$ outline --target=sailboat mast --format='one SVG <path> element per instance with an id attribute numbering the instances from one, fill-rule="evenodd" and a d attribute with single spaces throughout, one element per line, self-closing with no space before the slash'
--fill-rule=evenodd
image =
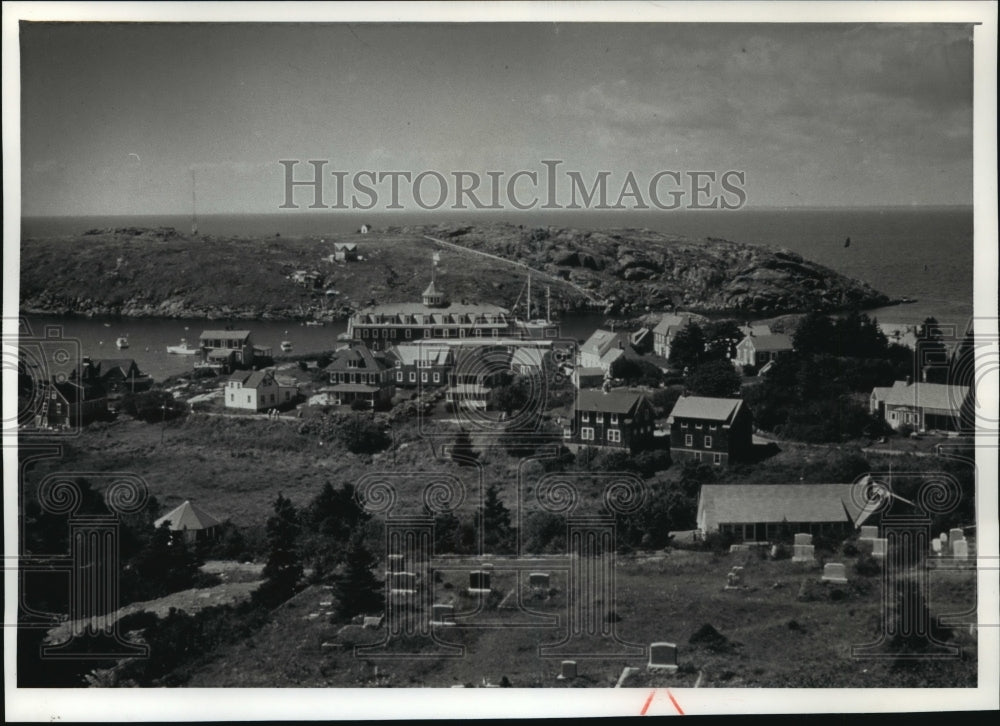
<path id="1" fill-rule="evenodd" d="M 197 235 L 198 231 L 196 207 L 196 188 L 195 171 L 193 167 L 191 170 L 192 188 L 192 235 Z"/>
<path id="2" fill-rule="evenodd" d="M 546 321 L 547 323 L 551 322 L 551 290 L 550 286 L 546 286 Z"/>
<path id="3" fill-rule="evenodd" d="M 526 322 L 531 320 L 531 309 L 532 305 L 531 290 L 531 276 L 529 271 L 527 279 L 527 292 L 526 315 Z"/>

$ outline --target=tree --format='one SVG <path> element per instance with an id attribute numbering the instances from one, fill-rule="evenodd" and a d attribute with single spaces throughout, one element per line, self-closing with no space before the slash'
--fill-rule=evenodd
<path id="1" fill-rule="evenodd" d="M 739 394 L 741 378 L 729 361 L 724 359 L 716 359 L 701 364 L 693 369 L 684 381 L 692 393 L 699 395 L 713 397 L 731 397 Z"/>
<path id="2" fill-rule="evenodd" d="M 386 432 L 383 426 L 368 416 L 354 415 L 346 417 L 338 431 L 338 438 L 350 452 L 357 454 L 371 454 L 383 450 L 392 444 L 391 438 Z"/>
<path id="3" fill-rule="evenodd" d="M 339 617 L 346 619 L 358 614 L 375 613 L 381 611 L 384 603 L 383 584 L 374 576 L 373 569 L 377 563 L 376 558 L 366 546 L 363 528 L 358 527 L 351 537 L 342 575 L 335 578 L 333 584 L 333 593 L 337 600 L 336 611 Z"/>
<path id="4" fill-rule="evenodd" d="M 456 434 L 454 443 L 451 452 L 451 459 L 460 465 L 471 465 L 478 457 L 473 447 L 473 443 L 470 435 L 463 429 Z"/>
<path id="5" fill-rule="evenodd" d="M 511 525 L 511 513 L 499 498 L 499 490 L 496 484 L 492 482 L 486 490 L 482 512 L 476 515 L 477 527 L 487 552 L 496 553 L 508 553 L 513 551 L 515 533 Z"/>
<path id="6" fill-rule="evenodd" d="M 669 362 L 676 368 L 692 368 L 705 358 L 705 341 L 701 327 L 696 323 L 690 322 L 681 329 L 674 338 L 670 346 Z"/>
<path id="7" fill-rule="evenodd" d="M 707 347 L 705 355 L 707 359 L 731 359 L 735 354 L 735 347 L 744 336 L 735 321 L 729 320 L 724 320 L 706 324 L 704 331 L 703 331 Z"/>
<path id="8" fill-rule="evenodd" d="M 493 405 L 500 410 L 509 418 L 516 411 L 521 410 L 529 400 L 528 383 L 520 375 L 509 382 L 494 389 L 493 394 Z"/>
<path id="9" fill-rule="evenodd" d="M 934 317 L 927 317 L 920 328 L 917 343 L 915 358 L 914 380 L 922 380 L 933 383 L 946 383 L 949 369 L 947 352 L 940 325 Z"/>
<path id="10" fill-rule="evenodd" d="M 125 413 L 148 423 L 158 423 L 178 418 L 188 414 L 188 404 L 176 400 L 171 392 L 159 390 L 152 390 L 139 393 L 128 393 L 123 396 L 120 409 Z"/>
<path id="11" fill-rule="evenodd" d="M 828 352 L 833 335 L 834 329 L 833 323 L 827 314 L 814 311 L 806 315 L 798 325 L 792 338 L 794 349 L 801 354 L 805 356 Z"/>
<path id="12" fill-rule="evenodd" d="M 274 505 L 274 514 L 268 519 L 266 527 L 269 553 L 263 572 L 265 581 L 254 594 L 255 599 L 268 607 L 273 607 L 286 600 L 294 594 L 303 573 L 302 565 L 297 546 L 297 541 L 301 528 L 299 516 L 293 504 L 280 493 Z"/>

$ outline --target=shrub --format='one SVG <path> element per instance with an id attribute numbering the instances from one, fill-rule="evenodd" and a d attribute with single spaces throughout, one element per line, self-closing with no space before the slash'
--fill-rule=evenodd
<path id="1" fill-rule="evenodd" d="M 856 574 L 868 577 L 877 575 L 881 573 L 881 564 L 874 556 L 864 553 L 862 553 L 855 562 L 853 569 Z"/>

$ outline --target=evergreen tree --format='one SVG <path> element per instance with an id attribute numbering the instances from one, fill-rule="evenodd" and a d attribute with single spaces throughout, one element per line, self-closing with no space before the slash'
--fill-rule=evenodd
<path id="1" fill-rule="evenodd" d="M 724 359 L 718 359 L 709 361 L 698 366 L 691 371 L 684 381 L 691 392 L 697 395 L 713 397 L 731 397 L 739 394 L 741 378 L 729 361 Z"/>
<path id="2" fill-rule="evenodd" d="M 263 571 L 265 581 L 254 595 L 255 599 L 269 607 L 274 607 L 294 595 L 303 572 L 297 541 L 301 527 L 298 513 L 293 504 L 280 493 L 274 505 L 274 515 L 267 520 L 266 530 L 269 549 L 269 555 Z"/>
<path id="3" fill-rule="evenodd" d="M 383 584 L 374 576 L 373 569 L 377 563 L 376 558 L 365 545 L 363 528 L 359 527 L 351 536 L 342 574 L 335 578 L 333 584 L 333 593 L 337 600 L 336 611 L 339 617 L 345 619 L 360 614 L 374 614 L 382 610 L 384 601 Z"/>
<path id="4" fill-rule="evenodd" d="M 701 328 L 697 323 L 691 322 L 686 325 L 677 333 L 670 346 L 669 362 L 676 368 L 692 368 L 705 358 L 705 339 Z"/>
<path id="5" fill-rule="evenodd" d="M 500 499 L 498 488 L 495 483 L 489 485 L 486 491 L 482 513 L 477 513 L 477 528 L 480 533 L 486 552 L 497 554 L 513 552 L 514 546 L 514 531 L 511 525 L 511 513 Z"/>
<path id="6" fill-rule="evenodd" d="M 834 325 L 827 314 L 819 312 L 811 312 L 804 317 L 797 327 L 793 336 L 793 345 L 795 350 L 805 356 L 826 353 L 830 351 L 834 330 Z"/>

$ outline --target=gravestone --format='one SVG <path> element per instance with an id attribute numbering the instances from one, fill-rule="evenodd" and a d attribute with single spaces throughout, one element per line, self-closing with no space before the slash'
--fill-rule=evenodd
<path id="1" fill-rule="evenodd" d="M 962 539 L 960 540 L 952 541 L 952 553 L 954 558 L 957 559 L 964 560 L 968 558 L 968 544 L 966 540 Z"/>
<path id="2" fill-rule="evenodd" d="M 794 536 L 794 545 L 811 545 L 813 537 L 812 534 L 806 533 L 796 533 Z"/>
<path id="3" fill-rule="evenodd" d="M 949 539 L 947 533 L 942 532 L 939 537 L 939 538 L 942 543 L 943 544 L 947 544 Z"/>
<path id="4" fill-rule="evenodd" d="M 887 538 L 875 538 L 873 541 L 873 549 L 872 553 L 874 557 L 882 558 L 886 556 L 887 552 Z"/>
<path id="5" fill-rule="evenodd" d="M 391 591 L 395 593 L 412 593 L 416 591 L 416 577 L 415 573 L 405 572 L 395 572 L 390 575 Z"/>
<path id="6" fill-rule="evenodd" d="M 433 604 L 432 611 L 431 625 L 447 626 L 455 624 L 454 617 L 454 606 L 447 604 Z"/>
<path id="7" fill-rule="evenodd" d="M 647 670 L 663 670 L 672 673 L 676 672 L 678 668 L 677 661 L 677 647 L 675 643 L 659 642 L 650 644 L 649 653 L 649 660 L 647 666 Z"/>
<path id="8" fill-rule="evenodd" d="M 811 544 L 795 544 L 793 547 L 793 553 L 792 562 L 815 562 L 815 546 Z"/>
<path id="9" fill-rule="evenodd" d="M 941 556 L 943 547 L 942 543 L 940 539 L 932 539 L 931 542 L 931 548 L 935 555 Z"/>
<path id="10" fill-rule="evenodd" d="M 725 587 L 726 590 L 743 589 L 743 567 L 738 566 L 734 566 L 727 575 L 727 583 Z"/>
<path id="11" fill-rule="evenodd" d="M 387 558 L 387 573 L 391 574 L 392 573 L 402 572 L 404 560 L 403 555 L 399 554 L 390 554 Z"/>
<path id="12" fill-rule="evenodd" d="M 561 661 L 561 671 L 557 678 L 559 680 L 569 680 L 577 677 L 577 665 L 576 661 L 570 660 Z"/>
<path id="13" fill-rule="evenodd" d="M 746 544 L 731 544 L 730 549 L 730 553 L 742 552 L 749 551 L 750 546 Z"/>
<path id="14" fill-rule="evenodd" d="M 469 592 L 489 592 L 491 588 L 490 581 L 490 572 L 481 570 L 470 572 L 470 576 Z"/>
<path id="15" fill-rule="evenodd" d="M 877 526 L 861 526 L 860 538 L 873 539 L 878 538 L 879 535 Z"/>
<path id="16" fill-rule="evenodd" d="M 493 570 L 495 564 L 488 562 L 480 565 L 481 569 L 484 570 Z"/>
<path id="17" fill-rule="evenodd" d="M 964 531 L 959 528 L 954 528 L 949 531 L 949 540 L 954 543 L 955 540 L 964 540 Z"/>
<path id="18" fill-rule="evenodd" d="M 529 574 L 529 586 L 534 588 L 549 589 L 550 578 L 549 573 L 533 572 Z"/>
<path id="19" fill-rule="evenodd" d="M 840 563 L 826 563 L 821 580 L 824 582 L 831 582 L 845 585 L 848 581 L 846 577 L 846 572 L 844 564 Z"/>
<path id="20" fill-rule="evenodd" d="M 776 544 L 771 546 L 770 551 L 770 555 L 771 559 L 777 558 L 779 550 L 779 545 Z"/>

